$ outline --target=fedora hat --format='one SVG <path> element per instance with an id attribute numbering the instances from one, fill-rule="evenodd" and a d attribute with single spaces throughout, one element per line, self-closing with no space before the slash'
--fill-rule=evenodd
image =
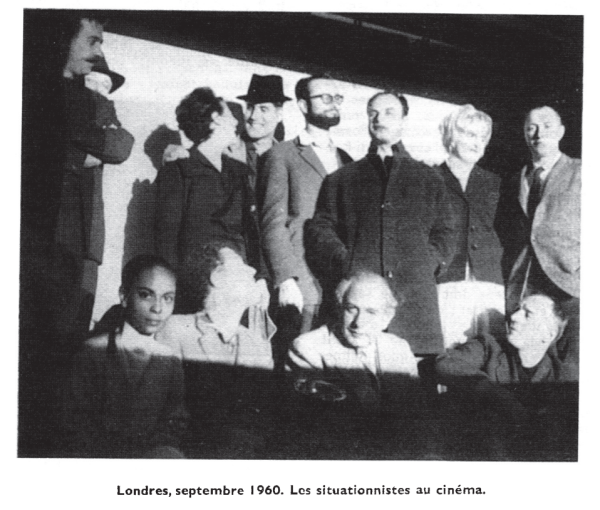
<path id="1" fill-rule="evenodd" d="M 285 96 L 283 92 L 283 81 L 281 76 L 277 75 L 270 75 L 264 76 L 253 74 L 248 90 L 247 94 L 242 96 L 237 96 L 238 98 L 250 103 L 256 104 L 269 102 L 272 103 L 281 103 L 292 99 Z"/>
<path id="2" fill-rule="evenodd" d="M 100 57 L 93 66 L 92 71 L 100 73 L 107 75 L 111 78 L 112 82 L 112 86 L 109 94 L 115 91 L 122 86 L 125 81 L 125 77 L 109 69 L 108 65 L 104 57 Z"/>

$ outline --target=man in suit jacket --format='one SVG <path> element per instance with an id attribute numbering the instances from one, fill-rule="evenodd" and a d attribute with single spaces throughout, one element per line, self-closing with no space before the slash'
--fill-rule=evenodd
<path id="1" fill-rule="evenodd" d="M 363 269 L 383 275 L 388 281 L 393 291 L 405 295 L 406 302 L 401 313 L 396 315 L 389 327 L 389 332 L 406 339 L 416 355 L 436 354 L 444 350 L 437 299 L 436 278 L 451 259 L 455 242 L 455 225 L 443 182 L 433 169 L 411 158 L 401 142 L 403 120 L 408 112 L 408 104 L 404 96 L 389 92 L 375 94 L 368 103 L 369 129 L 373 142 L 369 154 L 360 161 L 350 164 L 325 179 L 319 198 L 314 218 L 307 226 L 305 242 L 308 263 L 324 282 L 338 281 L 348 273 Z"/>
<path id="2" fill-rule="evenodd" d="M 536 291 L 545 293 L 559 300 L 571 315 L 577 314 L 579 304 L 580 256 L 581 160 L 570 158 L 560 151 L 559 144 L 566 130 L 558 113 L 547 105 L 530 111 L 526 119 L 524 128 L 525 138 L 533 160 L 509 183 L 507 202 L 509 206 L 505 216 L 516 221 L 514 241 L 508 251 L 508 263 L 511 269 L 507 287 L 507 314 L 515 310 L 523 296 Z"/>
<path id="3" fill-rule="evenodd" d="M 341 282 L 336 291 L 338 310 L 336 320 L 327 325 L 298 337 L 289 351 L 287 363 L 293 371 L 296 387 L 303 382 L 308 394 L 318 393 L 319 381 L 323 380 L 336 386 L 348 396 L 348 400 L 360 409 L 370 411 L 383 410 L 414 397 L 418 379 L 417 362 L 405 340 L 384 332 L 395 313 L 398 303 L 384 278 L 374 273 L 361 273 Z"/>
<path id="4" fill-rule="evenodd" d="M 278 144 L 266 153 L 263 167 L 259 172 L 257 193 L 261 216 L 261 226 L 265 259 L 271 273 L 274 287 L 278 289 L 278 304 L 281 311 L 295 307 L 303 315 L 300 330 L 296 329 L 290 332 L 290 341 L 301 332 L 309 331 L 316 316 L 321 299 L 321 287 L 306 265 L 304 254 L 303 233 L 305 221 L 312 217 L 320 188 L 324 178 L 341 166 L 352 161 L 348 154 L 334 145 L 330 137 L 329 130 L 340 122 L 339 106 L 343 100 L 333 79 L 327 76 L 311 76 L 300 80 L 295 87 L 299 107 L 306 119 L 306 129 L 293 140 Z M 278 325 L 289 322 L 289 315 L 277 321 Z"/>

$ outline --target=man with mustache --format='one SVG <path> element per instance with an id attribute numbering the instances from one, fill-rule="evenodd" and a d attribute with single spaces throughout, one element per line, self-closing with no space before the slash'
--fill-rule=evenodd
<path id="1" fill-rule="evenodd" d="M 102 263 L 105 233 L 102 193 L 102 178 L 103 164 L 120 164 L 129 158 L 134 142 L 134 137 L 117 122 L 104 126 L 97 122 L 98 102 L 93 91 L 85 86 L 85 77 L 99 66 L 107 68 L 101 46 L 103 41 L 103 25 L 99 20 L 82 17 L 79 21 L 79 30 L 72 39 L 66 63 L 63 69 L 66 131 L 66 152 L 63 182 L 55 234 L 55 242 L 60 259 L 57 264 L 70 276 L 61 279 L 62 287 L 65 291 L 56 323 L 59 333 L 66 340 L 76 341 L 89 330 L 94 301 L 97 280 L 98 266 Z"/>
<path id="2" fill-rule="evenodd" d="M 82 343 L 90 328 L 96 290 L 98 270 L 104 251 L 104 214 L 102 196 L 103 163 L 120 164 L 129 157 L 134 141 L 133 136 L 122 127 L 116 118 L 109 122 L 99 122 L 97 94 L 86 87 L 85 78 L 98 65 L 108 71 L 102 50 L 103 22 L 97 15 L 87 11 L 40 11 L 27 13 L 25 17 L 25 34 L 23 132 L 21 223 L 20 370 L 20 394 L 19 454 L 47 455 L 55 437 L 52 427 L 56 416 L 60 381 L 65 362 Z"/>
<path id="3" fill-rule="evenodd" d="M 295 139 L 278 144 L 265 154 L 264 165 L 259 170 L 257 194 L 261 216 L 261 235 L 266 262 L 272 277 L 273 285 L 278 290 L 276 322 L 280 330 L 282 354 L 287 350 L 287 343 L 297 337 L 299 333 L 310 331 L 316 321 L 321 301 L 321 287 L 306 265 L 304 254 L 304 223 L 313 215 L 320 187 L 325 177 L 352 160 L 348 154 L 334 145 L 330 135 L 330 128 L 340 124 L 340 106 L 343 101 L 336 82 L 327 75 L 304 77 L 297 83 L 295 91 L 298 105 L 306 120 L 306 128 Z"/>

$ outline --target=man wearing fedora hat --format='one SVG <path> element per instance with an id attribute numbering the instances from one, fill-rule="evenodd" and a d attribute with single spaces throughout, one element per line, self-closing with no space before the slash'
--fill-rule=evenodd
<path id="1" fill-rule="evenodd" d="M 295 91 L 298 105 L 306 120 L 306 128 L 295 139 L 277 144 L 267 152 L 258 176 L 257 195 L 261 213 L 261 234 L 265 258 L 272 277 L 273 284 L 278 291 L 278 322 L 283 353 L 288 349 L 286 344 L 301 333 L 309 331 L 316 322 L 322 292 L 317 280 L 311 273 L 305 261 L 303 238 L 304 222 L 313 216 L 320 187 L 325 177 L 352 160 L 348 154 L 334 145 L 328 131 L 340 121 L 339 107 L 343 100 L 335 81 L 327 75 L 304 77 L 297 83 Z"/>
<path id="2" fill-rule="evenodd" d="M 258 268 L 264 265 L 261 254 L 261 245 L 258 213 L 255 193 L 258 170 L 262 163 L 262 156 L 276 143 L 275 132 L 282 119 L 283 103 L 291 99 L 283 94 L 283 77 L 276 75 L 269 75 L 265 76 L 253 74 L 246 94 L 237 97 L 246 102 L 246 110 L 243 116 L 243 125 L 237 140 L 230 144 L 224 151 L 224 155 L 245 164 L 249 169 L 247 176 L 248 187 L 252 194 L 249 198 L 252 202 L 249 211 L 252 218 L 247 222 L 245 235 L 247 246 L 247 257 L 250 264 Z M 190 157 L 190 152 L 180 145 L 168 145 L 163 156 L 163 164 Z M 236 118 L 235 106 L 242 108 L 234 101 L 227 104 Z"/>
<path id="3" fill-rule="evenodd" d="M 225 154 L 230 157 L 246 164 L 251 170 L 249 177 L 251 188 L 255 189 L 258 170 L 261 164 L 261 158 L 277 141 L 275 133 L 283 118 L 283 103 L 292 99 L 284 95 L 282 77 L 278 75 L 261 75 L 253 74 L 246 94 L 236 97 L 246 102 L 246 107 L 241 135 L 236 142 L 232 144 L 226 149 Z M 169 145 L 164 151 L 163 162 L 168 162 L 189 157 L 189 153 L 183 146 Z"/>
<path id="4" fill-rule="evenodd" d="M 244 144 L 237 147 L 233 146 L 229 148 L 233 157 L 246 163 L 253 172 L 250 177 L 253 188 L 255 188 L 257 173 L 261 163 L 261 156 L 267 152 L 276 143 L 275 132 L 283 117 L 283 103 L 292 99 L 284 95 L 282 77 L 277 75 L 270 75 L 264 76 L 253 74 L 247 94 L 238 97 L 246 102 L 246 108 L 244 116 L 245 124 L 245 132 L 242 136 Z"/>

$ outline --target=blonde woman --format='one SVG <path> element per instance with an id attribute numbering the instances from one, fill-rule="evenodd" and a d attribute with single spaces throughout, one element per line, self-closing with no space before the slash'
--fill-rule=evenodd
<path id="1" fill-rule="evenodd" d="M 458 228 L 458 240 L 455 255 L 444 274 L 437 280 L 443 333 L 446 347 L 465 342 L 469 338 L 478 334 L 495 331 L 498 327 L 503 327 L 504 303 L 504 292 L 501 268 L 502 247 L 497 232 L 497 222 L 496 213 L 499 199 L 500 177 L 476 165 L 483 156 L 492 134 L 492 120 L 486 113 L 477 110 L 471 105 L 465 105 L 456 109 L 443 120 L 440 126 L 443 144 L 448 154 L 447 159 L 438 169 L 446 185 L 447 194 Z"/>

